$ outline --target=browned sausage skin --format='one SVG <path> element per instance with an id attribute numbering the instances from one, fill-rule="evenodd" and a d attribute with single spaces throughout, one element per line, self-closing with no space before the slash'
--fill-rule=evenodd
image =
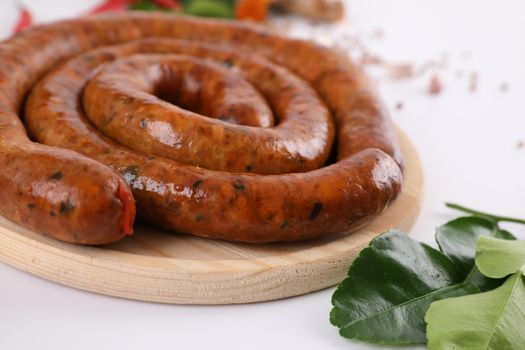
<path id="1" fill-rule="evenodd" d="M 201 97 L 212 83 L 212 72 L 230 76 L 229 86 L 242 90 L 250 85 L 237 74 L 228 72 L 216 63 L 179 55 L 139 55 L 104 65 L 85 87 L 83 97 L 83 107 L 89 120 L 99 129 L 120 143 L 140 152 L 151 154 L 210 169 L 236 172 L 251 171 L 263 174 L 274 174 L 305 171 L 319 168 L 326 162 L 334 136 L 334 126 L 328 111 L 316 94 L 308 85 L 288 72 L 269 63 L 246 58 L 230 61 L 233 66 L 238 60 L 243 76 L 260 91 L 271 103 L 279 123 L 275 128 L 258 128 L 227 123 L 217 119 L 211 119 L 164 102 L 151 94 L 161 82 L 172 78 L 174 69 L 190 71 L 195 75 L 208 78 L 192 82 L 194 96 Z M 218 101 L 209 93 L 204 105 L 210 105 L 211 114 L 218 114 L 226 108 L 234 121 L 239 110 L 220 105 L 215 111 L 212 106 Z M 270 113 L 262 95 L 257 98 L 258 106 L 252 103 L 253 114 L 262 115 Z M 235 106 L 248 102 L 243 94 L 234 95 L 229 93 L 229 103 Z M 217 97 L 222 98 L 227 92 L 215 83 Z M 112 50 L 113 55 L 121 56 L 129 49 L 129 45 L 121 50 Z M 99 61 L 96 53 L 83 59 Z M 179 92 L 179 88 L 165 93 L 175 97 Z M 68 75 L 63 74 L 58 79 L 64 81 L 68 79 Z M 105 56 L 108 51 L 102 51 L 97 54 Z M 160 50 L 169 49 L 161 45 Z M 79 62 L 78 67 L 85 65 Z"/>
<path id="2" fill-rule="evenodd" d="M 17 223 L 39 232 L 67 242 L 83 244 L 103 244 L 117 241 L 132 233 L 135 214 L 135 204 L 131 191 L 120 175 L 109 168 L 99 163 L 72 151 L 34 143 L 29 140 L 17 114 L 25 94 L 37 75 L 21 58 L 24 54 L 16 43 L 17 38 L 0 44 L 0 214 Z"/>
<path id="3" fill-rule="evenodd" d="M 170 37 L 184 40 L 151 39 L 100 49 L 80 55 L 53 71 L 32 90 L 25 109 L 26 120 L 31 136 L 40 142 L 72 149 L 119 171 L 131 186 L 139 207 L 139 214 L 151 221 L 165 227 L 202 236 L 249 242 L 287 241 L 318 237 L 327 234 L 351 230 L 365 223 L 388 206 L 400 191 L 402 156 L 390 121 L 383 108 L 360 71 L 347 59 L 330 50 L 305 41 L 292 40 L 269 34 L 249 25 L 197 20 L 160 14 L 135 14 L 87 18 L 44 26 L 24 33 L 0 46 L 0 90 L 0 111 L 7 111 L 5 139 L 14 139 L 9 133 L 24 133 L 21 124 L 13 118 L 24 95 L 32 84 L 53 66 L 67 58 L 99 46 L 111 45 L 147 37 Z M 320 111 L 311 115 L 318 117 L 327 114 L 324 103 L 332 114 L 337 128 L 337 163 L 320 169 L 302 172 L 310 167 L 295 169 L 293 174 L 265 175 L 216 171 L 179 163 L 165 158 L 149 156 L 123 147 L 102 134 L 88 123 L 79 102 L 84 86 L 102 63 L 110 64 L 117 58 L 149 53 L 205 57 L 229 65 L 244 79 L 250 82 L 270 103 L 278 121 L 286 120 L 284 111 L 291 107 L 293 98 L 303 98 L 299 115 L 307 115 L 310 108 Z M 331 119 L 327 117 L 319 130 L 306 127 L 295 132 L 299 137 L 314 138 L 315 142 L 303 142 L 304 148 L 300 152 L 318 147 L 314 156 L 293 162 L 302 165 L 314 159 L 322 164 L 328 155 L 333 131 Z M 276 90 L 272 78 L 296 81 L 305 88 L 299 93 L 291 93 L 286 99 L 286 84 Z M 218 132 L 231 129 L 234 136 L 247 127 L 217 120 L 212 122 Z M 100 112 L 112 102 L 106 101 L 99 110 L 85 94 L 84 102 L 89 104 L 97 124 L 104 121 Z M 279 127 L 280 123 L 275 128 L 250 130 L 256 140 Z M 243 163 L 239 171 L 258 172 L 259 164 Z M 144 78 L 144 93 L 157 86 Z M 286 168 L 285 157 L 270 160 Z M 140 119 L 133 117 L 134 129 L 140 131 Z M 254 114 L 264 114 L 263 107 L 254 107 Z M 14 213 L 9 212 L 3 215 L 20 222 Z M 195 131 L 195 141 L 203 138 L 202 131 Z M 133 140 L 127 145 L 144 152 Z M 252 160 L 265 163 L 256 153 Z M 304 82 L 315 88 L 318 98 Z M 27 72 L 14 73 L 29 65 Z M 130 57 L 128 64 L 133 64 L 137 58 Z M 232 146 L 246 145 L 235 140 Z M 6 179 L 6 186 L 16 185 Z M 113 136 L 113 131 L 104 130 L 107 134 Z M 96 99 L 98 85 L 92 98 Z M 38 228 L 36 223 L 26 224 Z M 52 229 L 44 226 L 41 231 Z M 7 68 L 1 66 L 5 60 Z M 226 165 L 217 168 L 225 170 Z"/>
<path id="4" fill-rule="evenodd" d="M 135 209 L 132 196 L 122 178 L 106 167 L 86 157 L 80 157 L 76 152 L 25 142 L 20 145 L 12 147 L 6 152 L 1 147 L 0 160 L 2 167 L 0 174 L 0 213 L 18 223 L 67 242 L 87 244 L 102 244 L 118 241 L 131 232 Z"/>

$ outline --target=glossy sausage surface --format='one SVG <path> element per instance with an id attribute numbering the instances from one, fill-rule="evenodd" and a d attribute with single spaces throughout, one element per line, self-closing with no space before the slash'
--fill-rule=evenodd
<path id="1" fill-rule="evenodd" d="M 64 173 L 78 172 L 83 180 L 69 181 L 65 187 L 52 187 L 58 197 L 48 197 L 23 213 L 9 208 L 22 208 L 28 200 L 14 191 L 10 198 L 17 205 L 0 205 L 1 215 L 61 239 L 72 241 L 77 225 L 88 230 L 103 227 L 112 232 L 122 232 L 123 223 L 132 221 L 132 207 L 125 200 L 115 201 L 107 193 L 130 199 L 128 184 L 137 202 L 139 215 L 155 224 L 184 233 L 244 242 L 267 242 L 299 240 L 352 230 L 366 223 L 387 207 L 400 191 L 402 179 L 402 156 L 388 115 L 361 71 L 345 56 L 307 41 L 288 39 L 246 24 L 137 13 L 86 18 L 61 22 L 29 30 L 0 45 L 0 160 L 8 175 L 15 175 L 34 151 L 52 155 L 51 159 L 35 159 L 36 172 L 28 178 L 5 176 L 0 180 L 8 188 L 26 187 L 38 181 L 54 184 L 51 170 L 64 157 Z M 64 217 L 58 226 L 54 218 L 42 215 L 71 197 L 67 186 L 81 192 L 96 188 L 95 195 L 75 197 L 75 208 L 107 208 L 115 221 L 78 209 L 79 217 Z M 50 147 L 28 142 L 16 113 L 27 93 L 23 119 L 31 138 Z M 112 236 L 108 231 L 98 230 L 104 238 Z M 323 167 L 329 157 L 338 161 Z M 24 163 L 12 166 L 13 159 Z"/>

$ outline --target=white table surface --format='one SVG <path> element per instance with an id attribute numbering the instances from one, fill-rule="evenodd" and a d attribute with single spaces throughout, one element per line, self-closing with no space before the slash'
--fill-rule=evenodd
<path id="1" fill-rule="evenodd" d="M 518 148 L 518 142 L 525 139 L 525 3 L 521 0 L 490 1 L 486 0 L 349 0 L 349 17 L 353 29 L 369 34 L 379 28 L 385 32 L 383 40 L 369 38 L 369 46 L 391 60 L 421 63 L 447 53 L 450 67 L 440 71 L 444 86 L 442 94 L 430 97 L 425 91 L 429 77 L 404 81 L 393 81 L 376 72 L 372 72 L 378 80 L 379 88 L 397 123 L 414 141 L 423 160 L 426 179 L 426 193 L 421 214 L 412 232 L 413 237 L 433 244 L 434 227 L 454 217 L 455 213 L 443 207 L 444 201 L 453 201 L 502 214 L 525 217 L 525 147 Z M 0 263 L 0 349 L 253 349 L 372 349 L 377 347 L 343 340 L 329 323 L 330 299 L 333 288 L 307 295 L 279 301 L 251 305 L 219 306 L 215 307 L 162 305 L 118 299 L 79 291 L 43 280 Z M 39 22 L 74 15 L 97 1 L 24 0 Z M 0 36 L 6 37 L 16 17 L 15 1 L 0 0 Z M 478 89 L 474 94 L 468 90 L 468 75 L 472 70 L 479 73 Z M 525 238 L 525 227 L 511 226 L 512 231 Z M 503 81 L 509 85 L 508 92 L 499 91 Z M 399 111 L 393 107 L 401 100 L 405 107 Z M 461 79 L 456 76 L 458 69 L 465 73 Z"/>

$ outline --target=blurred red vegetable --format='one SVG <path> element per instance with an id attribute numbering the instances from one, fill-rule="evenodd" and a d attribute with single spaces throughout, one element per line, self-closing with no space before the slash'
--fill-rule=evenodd
<path id="1" fill-rule="evenodd" d="M 158 6 L 163 8 L 166 9 L 173 9 L 180 8 L 181 6 L 180 2 L 175 0 L 152 0 L 152 2 Z"/>
<path id="2" fill-rule="evenodd" d="M 102 3 L 91 10 L 90 9 L 89 14 L 94 14 L 106 12 L 111 11 L 118 11 L 127 9 L 128 5 L 136 1 L 132 0 L 107 0 Z"/>
<path id="3" fill-rule="evenodd" d="M 16 33 L 32 25 L 32 18 L 31 14 L 25 7 L 21 6 L 19 6 L 19 17 L 13 29 L 13 32 Z"/>
<path id="4" fill-rule="evenodd" d="M 269 0 L 238 0 L 235 10 L 235 17 L 240 20 L 247 19 L 257 21 L 262 21 L 266 18 L 268 13 L 268 9 L 270 2 Z"/>

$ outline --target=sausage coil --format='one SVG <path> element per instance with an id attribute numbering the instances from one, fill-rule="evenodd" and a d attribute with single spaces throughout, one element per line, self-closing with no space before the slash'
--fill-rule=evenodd
<path id="1" fill-rule="evenodd" d="M 286 38 L 249 24 L 190 18 L 165 14 L 135 13 L 87 17 L 40 26 L 20 33 L 0 45 L 0 199 L 0 214 L 15 222 L 64 241 L 88 244 L 100 244 L 116 241 L 131 233 L 136 201 L 138 215 L 149 222 L 168 229 L 199 236 L 251 243 L 301 240 L 350 231 L 370 221 L 396 198 L 401 188 L 403 160 L 392 123 L 365 76 L 345 55 L 307 41 Z"/>

